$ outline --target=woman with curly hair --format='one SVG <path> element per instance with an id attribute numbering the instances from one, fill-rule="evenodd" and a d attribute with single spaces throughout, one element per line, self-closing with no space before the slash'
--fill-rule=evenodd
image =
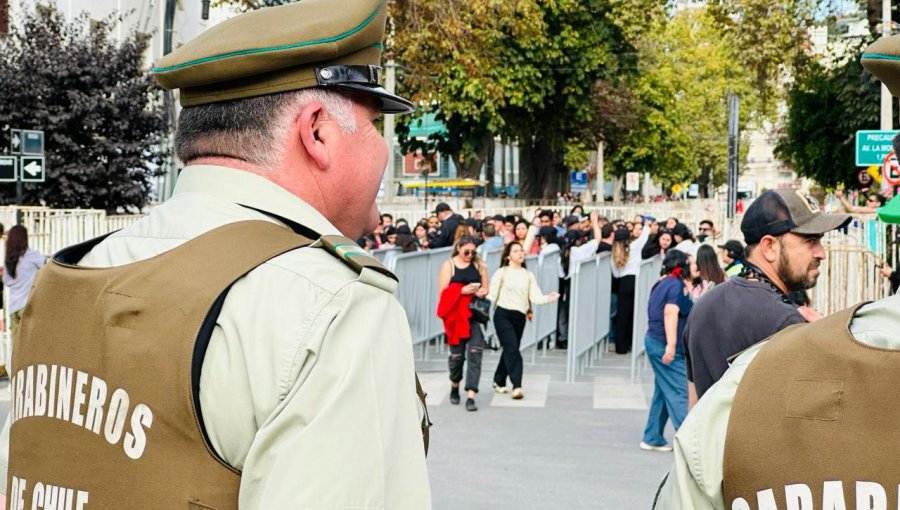
<path id="1" fill-rule="evenodd" d="M 687 318 L 692 308 L 692 301 L 690 297 L 691 283 L 690 261 L 688 255 L 678 250 L 671 250 L 665 257 L 661 271 L 662 277 L 651 290 L 648 307 L 648 328 L 645 338 L 646 355 L 654 372 L 654 392 L 640 448 L 651 451 L 671 451 L 672 447 L 668 445 L 663 433 L 667 420 L 671 420 L 675 431 L 679 429 L 688 411 L 688 395 L 686 365 L 682 344 L 682 335 Z"/>

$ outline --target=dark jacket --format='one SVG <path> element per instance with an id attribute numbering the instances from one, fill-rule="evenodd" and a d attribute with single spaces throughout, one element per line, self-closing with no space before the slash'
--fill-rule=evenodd
<path id="1" fill-rule="evenodd" d="M 431 235 L 431 239 L 429 243 L 429 248 L 439 248 L 452 246 L 454 241 L 454 236 L 460 224 L 463 222 L 464 218 L 458 214 L 453 214 L 444 221 L 442 223 L 438 230 Z"/>

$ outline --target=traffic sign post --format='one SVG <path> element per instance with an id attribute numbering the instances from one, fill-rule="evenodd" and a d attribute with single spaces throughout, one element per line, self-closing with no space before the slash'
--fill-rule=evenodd
<path id="1" fill-rule="evenodd" d="M 885 182 L 891 186 L 900 186 L 900 165 L 894 152 L 890 152 L 884 159 L 882 166 L 882 175 Z"/>
<path id="2" fill-rule="evenodd" d="M 21 156 L 21 182 L 45 182 L 45 158 L 42 156 Z"/>
<path id="3" fill-rule="evenodd" d="M 626 172 L 626 192 L 636 192 L 640 190 L 640 172 Z"/>
<path id="4" fill-rule="evenodd" d="M 900 131 L 896 130 L 861 130 L 856 132 L 856 166 L 862 166 L 877 165 L 881 164 L 886 156 L 893 151 L 892 142 L 894 138 Z"/>
<path id="5" fill-rule="evenodd" d="M 587 178 L 588 176 L 586 171 L 573 171 L 570 175 L 570 193 L 585 193 L 587 190 Z"/>
<path id="6" fill-rule="evenodd" d="M 10 129 L 10 150 L 11 154 L 21 154 L 22 148 L 22 130 L 18 129 Z"/>
<path id="7" fill-rule="evenodd" d="M 18 157 L 12 156 L 0 156 L 0 182 L 16 182 L 18 178 Z"/>
<path id="8" fill-rule="evenodd" d="M 40 130 L 22 130 L 22 148 L 21 153 L 27 155 L 44 155 L 44 132 Z"/>

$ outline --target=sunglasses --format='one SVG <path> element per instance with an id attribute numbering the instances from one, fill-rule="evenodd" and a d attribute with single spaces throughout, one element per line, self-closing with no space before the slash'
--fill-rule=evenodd
<path id="1" fill-rule="evenodd" d="M 459 253 L 463 256 L 471 256 L 476 252 L 473 250 L 463 250 Z"/>
<path id="2" fill-rule="evenodd" d="M 701 232 L 708 232 L 711 230 L 708 228 L 704 228 L 702 227 L 698 229 L 700 233 Z"/>

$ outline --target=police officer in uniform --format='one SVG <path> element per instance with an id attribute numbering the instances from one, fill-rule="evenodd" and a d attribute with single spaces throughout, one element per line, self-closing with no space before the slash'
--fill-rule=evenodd
<path id="1" fill-rule="evenodd" d="M 175 145 L 184 164 L 173 197 L 130 228 L 60 252 L 38 277 L 14 349 L 11 374 L 12 402 L 2 444 L 8 445 L 7 508 L 140 509 L 426 509 L 431 507 L 422 436 L 428 417 L 418 391 L 406 315 L 393 295 L 397 278 L 350 241 L 372 231 L 380 218 L 374 202 L 387 160 L 387 146 L 373 123 L 383 113 L 409 113 L 414 106 L 379 86 L 386 2 L 378 0 L 306 0 L 298 3 L 251 12 L 217 25 L 157 62 L 153 72 L 162 87 L 179 90 L 182 107 Z M 373 316 L 393 327 L 382 330 L 367 327 Z"/>
<path id="2" fill-rule="evenodd" d="M 690 413 L 675 438 L 675 464 L 660 489 L 654 509 L 730 509 L 734 510 L 779 509 L 898 509 L 900 474 L 900 447 L 895 439 L 900 410 L 896 403 L 900 363 L 900 297 L 893 296 L 873 303 L 858 305 L 810 324 L 792 326 L 744 352 Z M 900 36 L 878 39 L 863 53 L 862 64 L 885 83 L 894 95 L 900 95 Z"/>

